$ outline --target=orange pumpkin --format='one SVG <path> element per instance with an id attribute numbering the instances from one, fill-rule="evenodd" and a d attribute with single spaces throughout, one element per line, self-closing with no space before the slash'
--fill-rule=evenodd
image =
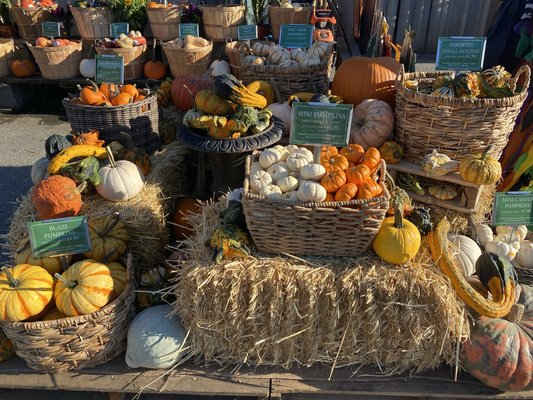
<path id="1" fill-rule="evenodd" d="M 134 98 L 128 93 L 126 92 L 122 92 L 113 97 L 111 104 L 114 106 L 119 106 L 128 104 L 134 102 Z"/>
<path id="2" fill-rule="evenodd" d="M 349 201 L 355 197 L 358 190 L 358 186 L 356 184 L 348 182 L 344 185 L 336 192 L 335 196 L 335 200 L 338 201 Z"/>
<path id="3" fill-rule="evenodd" d="M 358 191 L 356 195 L 356 199 L 369 199 L 377 196 L 381 194 L 383 190 L 381 185 L 372 179 L 368 179 L 362 184 L 358 187 Z"/>
<path id="4" fill-rule="evenodd" d="M 111 101 L 115 95 L 119 92 L 118 87 L 116 84 L 110 83 L 103 83 L 101 84 L 100 85 L 99 90 L 103 93 L 108 101 Z"/>
<path id="5" fill-rule="evenodd" d="M 105 144 L 105 140 L 99 140 L 99 131 L 94 129 L 87 132 L 79 133 L 73 132 L 71 133 L 72 137 L 72 143 L 75 145 L 89 145 L 101 147 Z"/>
<path id="6" fill-rule="evenodd" d="M 107 264 L 113 280 L 113 284 L 112 295 L 110 301 L 116 299 L 124 290 L 127 284 L 127 273 L 126 269 L 123 265 L 118 262 L 112 262 Z"/>
<path id="7" fill-rule="evenodd" d="M 175 206 L 175 210 L 172 221 L 172 229 L 174 236 L 175 240 L 182 240 L 188 237 L 192 232 L 192 228 L 191 224 L 187 221 L 185 217 L 191 213 L 195 213 L 199 211 L 201 207 L 201 203 L 197 199 L 189 197 L 184 197 L 177 202 Z"/>
<path id="8" fill-rule="evenodd" d="M 377 148 L 373 147 L 369 147 L 365 153 L 361 161 L 361 164 L 363 164 L 369 167 L 372 173 L 377 167 L 378 167 L 381 160 L 381 156 L 379 151 Z"/>
<path id="9" fill-rule="evenodd" d="M 321 180 L 321 185 L 325 188 L 327 192 L 331 193 L 335 192 L 343 186 L 346 182 L 346 176 L 343 170 L 338 169 L 334 169 L 327 172 L 325 176 Z"/>
<path id="10" fill-rule="evenodd" d="M 135 100 L 139 94 L 139 92 L 135 84 L 126 84 L 120 89 L 120 93 L 126 93 L 128 94 Z"/>
<path id="11" fill-rule="evenodd" d="M 327 157 L 338 154 L 338 150 L 335 146 L 331 146 L 327 145 L 328 146 L 322 146 L 321 149 L 321 153 L 320 157 L 321 159 L 325 157 Z"/>
<path id="12" fill-rule="evenodd" d="M 37 37 L 36 41 L 35 42 L 35 46 L 40 47 L 51 47 L 52 45 L 52 41 L 49 39 L 45 37 Z"/>
<path id="13" fill-rule="evenodd" d="M 395 87 L 395 80 L 401 66 L 393 57 L 376 57 L 372 58 L 361 56 L 355 56 L 344 61 L 336 72 L 332 83 L 331 90 L 332 95 L 337 95 L 343 98 L 344 103 L 356 106 L 366 99 L 378 99 L 387 102 L 394 111 L 396 90 Z"/>
<path id="14" fill-rule="evenodd" d="M 94 82 L 90 82 L 91 84 L 90 86 L 86 86 L 80 89 L 80 95 L 79 95 L 81 103 L 87 105 L 98 105 L 107 100 L 106 99 L 105 94 L 101 91 L 100 91 L 98 87 Z"/>
<path id="15" fill-rule="evenodd" d="M 14 60 L 11 64 L 11 68 L 13 75 L 17 77 L 22 78 L 28 77 L 34 75 L 36 69 L 34 64 L 30 60 L 24 59 L 19 60 Z"/>
<path id="16" fill-rule="evenodd" d="M 145 63 L 144 68 L 144 74 L 146 78 L 159 80 L 166 76 L 167 72 L 167 65 L 161 61 L 157 60 L 150 60 Z"/>
<path id="17" fill-rule="evenodd" d="M 333 193 L 326 193 L 326 197 L 324 201 L 325 202 L 333 202 L 335 201 L 335 197 Z"/>
<path id="18" fill-rule="evenodd" d="M 85 186 L 84 184 L 77 187 L 75 181 L 69 178 L 59 175 L 53 175 L 48 178 L 43 180 L 32 189 L 31 194 L 31 201 L 35 209 L 39 219 L 51 219 L 74 216 L 78 214 L 82 206 L 81 192 Z"/>
<path id="19" fill-rule="evenodd" d="M 360 164 L 346 171 L 346 177 L 348 182 L 358 185 L 360 185 L 364 182 L 370 177 L 371 173 L 370 168 L 364 164 Z"/>
<path id="20" fill-rule="evenodd" d="M 327 156 L 321 158 L 321 164 L 325 167 L 326 171 L 335 170 L 339 170 L 344 171 L 348 169 L 349 164 L 347 158 L 339 154 L 335 154 Z"/>
<path id="21" fill-rule="evenodd" d="M 356 164 L 362 159 L 365 153 L 364 149 L 361 145 L 357 144 L 350 144 L 346 146 L 345 146 L 340 150 L 340 154 L 346 157 L 348 161 L 353 163 Z"/>

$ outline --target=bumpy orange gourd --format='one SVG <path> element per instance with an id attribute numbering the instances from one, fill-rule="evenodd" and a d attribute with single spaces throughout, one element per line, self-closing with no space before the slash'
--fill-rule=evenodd
<path id="1" fill-rule="evenodd" d="M 74 216 L 78 214 L 82 206 L 82 201 L 81 192 L 85 187 L 85 183 L 77 187 L 75 182 L 70 178 L 59 175 L 53 175 L 48 178 L 43 180 L 37 185 L 33 187 L 31 194 L 31 202 L 35 209 L 39 219 L 50 219 Z"/>
<path id="2" fill-rule="evenodd" d="M 105 141 L 99 139 L 99 131 L 94 129 L 87 132 L 80 133 L 72 132 L 72 143 L 75 145 L 89 145 L 101 147 L 105 144 Z"/>

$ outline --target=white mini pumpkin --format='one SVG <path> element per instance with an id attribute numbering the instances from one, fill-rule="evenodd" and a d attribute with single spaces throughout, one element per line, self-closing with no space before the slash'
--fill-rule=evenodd
<path id="1" fill-rule="evenodd" d="M 282 161 L 279 162 L 274 164 L 273 164 L 267 169 L 267 173 L 270 174 L 270 175 L 272 179 L 272 183 L 277 184 L 279 180 L 285 177 L 289 176 L 290 171 L 286 163 Z"/>
<path id="2" fill-rule="evenodd" d="M 248 55 L 244 58 L 244 62 L 247 64 L 259 65 L 263 65 L 265 63 L 265 59 L 263 57 L 259 56 L 252 55 Z"/>
<path id="3" fill-rule="evenodd" d="M 281 68 L 290 68 L 296 66 L 300 65 L 299 64 L 297 61 L 293 60 L 287 60 L 289 61 L 284 61 L 279 63 L 278 66 Z"/>
<path id="4" fill-rule="evenodd" d="M 297 194 L 299 200 L 305 202 L 321 202 L 325 200 L 326 196 L 326 191 L 324 187 L 317 182 L 309 181 L 300 181 L 300 183 Z"/>
<path id="5" fill-rule="evenodd" d="M 229 74 L 231 73 L 230 66 L 228 62 L 224 60 L 215 60 L 211 63 L 210 68 L 212 69 L 211 74 L 212 76 L 216 76 L 225 74 Z"/>
<path id="6" fill-rule="evenodd" d="M 283 196 L 284 199 L 293 202 L 295 202 L 299 201 L 298 197 L 298 193 L 295 189 L 295 191 L 292 191 L 284 193 Z"/>
<path id="7" fill-rule="evenodd" d="M 261 170 L 260 170 L 253 172 L 250 176 L 250 187 L 257 192 L 259 192 L 263 187 L 272 183 L 272 177 L 267 171 Z"/>
<path id="8" fill-rule="evenodd" d="M 94 59 L 83 59 L 80 61 L 79 68 L 80 73 L 83 77 L 91 79 L 96 77 L 96 60 Z"/>
<path id="9" fill-rule="evenodd" d="M 476 224 L 475 227 L 477 238 L 481 246 L 485 247 L 487 243 L 493 240 L 494 236 L 492 229 L 488 225 L 479 223 L 481 224 Z"/>
<path id="10" fill-rule="evenodd" d="M 360 144 L 363 148 L 374 147 L 379 148 L 392 133 L 394 126 L 394 114 L 390 106 L 384 101 L 372 99 L 366 99 L 358 105 L 354 109 L 350 135 L 350 143 Z"/>
<path id="11" fill-rule="evenodd" d="M 299 151 L 300 148 L 296 145 L 288 144 L 290 145 L 285 146 L 285 147 L 289 152 L 289 153 L 293 154 Z"/>
<path id="12" fill-rule="evenodd" d="M 307 51 L 307 55 L 310 56 L 315 56 L 319 58 L 320 59 L 325 57 L 328 47 L 325 47 L 318 44 L 322 42 L 315 42 Z"/>
<path id="13" fill-rule="evenodd" d="M 308 164 L 309 163 L 308 159 L 305 154 L 301 153 L 302 152 L 298 152 L 293 154 L 289 155 L 286 161 L 288 168 L 292 171 L 299 171 L 303 166 Z"/>
<path id="14" fill-rule="evenodd" d="M 464 276 L 472 276 L 476 271 L 475 267 L 477 259 L 482 255 L 482 251 L 475 241 L 465 235 L 453 234 L 449 234 L 448 239 L 451 244 L 451 251 L 457 265 Z"/>
<path id="15" fill-rule="evenodd" d="M 269 198 L 281 198 L 282 196 L 282 192 L 280 188 L 276 185 L 272 184 L 270 184 L 263 186 L 259 191 L 259 195 L 262 196 Z"/>
<path id="16" fill-rule="evenodd" d="M 293 176 L 288 176 L 281 178 L 277 183 L 277 184 L 283 193 L 294 191 L 298 189 L 299 183 L 297 178 Z"/>
<path id="17" fill-rule="evenodd" d="M 285 162 L 290 153 L 286 148 L 285 146 L 280 145 L 276 145 L 272 147 L 277 150 L 281 155 L 281 162 Z"/>
<path id="18" fill-rule="evenodd" d="M 523 241 L 526 237 L 528 232 L 528 227 L 524 225 L 520 225 L 515 227 L 509 226 L 496 226 L 496 231 L 497 235 L 502 234 L 506 234 L 510 236 L 514 229 L 513 237 L 513 240 Z"/>
<path id="19" fill-rule="evenodd" d="M 291 60 L 293 60 L 299 63 L 300 61 L 301 60 L 307 56 L 306 52 L 303 50 L 299 48 L 291 50 L 290 52 L 290 56 Z"/>
<path id="20" fill-rule="evenodd" d="M 312 56 L 307 56 L 299 61 L 299 64 L 303 67 L 307 67 L 316 66 L 320 65 L 320 60 L 318 57 Z"/>
<path id="21" fill-rule="evenodd" d="M 273 148 L 270 148 L 263 151 L 262 151 L 259 157 L 259 163 L 262 168 L 266 169 L 271 166 L 271 165 L 280 161 L 281 161 L 281 155 L 277 150 Z"/>
<path id="22" fill-rule="evenodd" d="M 321 179 L 326 173 L 326 171 L 325 167 L 320 164 L 316 163 L 312 163 L 302 167 L 300 170 L 300 174 L 302 178 L 306 180 L 317 181 Z"/>
<path id="23" fill-rule="evenodd" d="M 297 152 L 304 155 L 307 159 L 309 163 L 313 163 L 314 161 L 314 157 L 313 152 L 312 152 L 308 149 L 304 147 L 300 147 Z"/>
<path id="24" fill-rule="evenodd" d="M 516 257 L 516 261 L 518 265 L 524 268 L 533 268 L 533 242 L 529 240 L 525 240 L 520 243 L 520 248 L 518 252 Z"/>
<path id="25" fill-rule="evenodd" d="M 100 184 L 95 186 L 97 193 L 107 200 L 116 202 L 128 200 L 138 195 L 142 190 L 144 186 L 144 175 L 138 166 L 131 162 L 126 160 L 115 161 L 110 151 L 108 151 L 109 160 L 109 164 L 104 166 L 99 169 L 98 173 L 100 177 Z"/>
<path id="26" fill-rule="evenodd" d="M 255 55 L 263 57 L 268 55 L 271 46 L 268 44 L 263 43 L 259 42 L 254 42 L 252 46 L 252 51 Z"/>
<path id="27" fill-rule="evenodd" d="M 270 51 L 269 54 L 268 59 L 271 64 L 279 64 L 283 62 L 287 62 L 290 60 L 290 56 L 289 52 L 285 49 L 275 49 L 274 51 Z"/>
<path id="28" fill-rule="evenodd" d="M 46 157 L 42 157 L 35 162 L 32 166 L 31 171 L 31 178 L 33 185 L 37 185 L 39 183 L 44 179 L 48 177 L 48 167 L 50 160 Z"/>

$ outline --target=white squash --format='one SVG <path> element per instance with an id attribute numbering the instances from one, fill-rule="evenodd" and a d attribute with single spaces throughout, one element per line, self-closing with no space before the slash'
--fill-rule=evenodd
<path id="1" fill-rule="evenodd" d="M 35 162 L 32 166 L 31 171 L 31 178 L 33 185 L 36 185 L 49 176 L 48 171 L 48 167 L 50 160 L 46 157 L 42 157 Z"/>
<path id="2" fill-rule="evenodd" d="M 299 63 L 303 58 L 307 57 L 307 52 L 299 48 L 298 48 L 290 51 L 290 56 L 291 60 L 293 60 Z"/>
<path id="3" fill-rule="evenodd" d="M 284 162 L 280 162 L 273 164 L 267 169 L 267 173 L 270 174 L 270 175 L 272 179 L 272 183 L 277 184 L 279 180 L 285 177 L 289 176 L 290 172 L 288 167 L 286 163 Z"/>
<path id="4" fill-rule="evenodd" d="M 299 151 L 300 148 L 298 146 L 289 144 L 291 145 L 284 146 L 290 152 L 288 153 L 293 154 Z"/>
<path id="5" fill-rule="evenodd" d="M 285 146 L 280 145 L 276 145 L 272 147 L 277 150 L 281 155 L 281 159 L 280 160 L 281 162 L 285 162 L 287 158 L 291 153 L 289 152 Z"/>
<path id="6" fill-rule="evenodd" d="M 300 147 L 297 152 L 303 154 L 307 159 L 309 164 L 314 162 L 314 157 L 313 152 L 308 149 L 304 147 Z"/>
<path id="7" fill-rule="evenodd" d="M 144 175 L 138 166 L 131 162 L 126 160 L 115 161 L 110 151 L 108 152 L 109 160 L 109 164 L 100 168 L 98 172 L 101 182 L 95 186 L 97 193 L 107 200 L 116 202 L 128 200 L 138 195 L 142 190 L 144 186 Z"/>
<path id="8" fill-rule="evenodd" d="M 310 56 L 315 56 L 321 59 L 325 57 L 328 47 L 324 47 L 324 46 L 317 44 L 323 42 L 315 42 L 307 51 L 307 55 Z"/>
<path id="9" fill-rule="evenodd" d="M 272 45 L 273 49 L 269 52 L 268 61 L 272 64 L 278 64 L 283 62 L 287 62 L 290 60 L 290 56 L 289 52 L 285 49 L 281 48 L 275 48 Z"/>
<path id="10" fill-rule="evenodd" d="M 266 170 L 269 167 L 273 164 L 278 162 L 281 161 L 281 154 L 277 150 L 273 148 L 269 148 L 261 152 L 260 156 L 259 157 L 259 163 L 262 168 Z"/>
<path id="11" fill-rule="evenodd" d="M 295 189 L 295 191 L 292 191 L 284 193 L 283 196 L 284 199 L 293 202 L 295 202 L 299 201 L 298 197 L 298 193 Z"/>
<path id="12" fill-rule="evenodd" d="M 257 171 L 256 171 L 250 175 L 250 187 L 254 190 L 258 192 L 265 186 L 271 184 L 272 184 L 272 177 L 267 171 L 259 170 Z"/>
<path id="13" fill-rule="evenodd" d="M 288 135 L 290 131 L 291 119 L 291 114 L 292 110 L 287 101 L 282 103 L 274 103 L 270 104 L 267 108 L 272 112 L 272 115 L 278 118 L 283 122 L 284 126 L 283 130 L 284 134 Z"/>
<path id="14" fill-rule="evenodd" d="M 485 247 L 487 243 L 493 240 L 494 236 L 492 229 L 488 226 L 489 225 L 479 223 L 475 225 L 475 227 L 477 238 L 481 246 Z"/>
<path id="15" fill-rule="evenodd" d="M 259 191 L 259 195 L 268 198 L 281 198 L 282 196 L 282 192 L 280 188 L 276 185 L 272 184 L 270 184 L 263 186 Z"/>
<path id="16" fill-rule="evenodd" d="M 326 173 L 326 171 L 325 167 L 320 164 L 314 163 L 303 166 L 300 170 L 300 173 L 303 179 L 307 180 L 316 181 L 320 180 Z"/>
<path id="17" fill-rule="evenodd" d="M 299 63 L 302 67 L 307 67 L 320 65 L 320 60 L 318 57 L 314 56 L 307 56 L 303 58 L 302 58 Z"/>
<path id="18" fill-rule="evenodd" d="M 265 59 L 263 57 L 252 55 L 248 55 L 244 58 L 244 62 L 247 64 L 262 65 L 265 63 Z"/>
<path id="19" fill-rule="evenodd" d="M 252 46 L 252 51 L 255 55 L 260 56 L 268 56 L 271 45 L 265 43 L 259 42 L 254 42 Z"/>
<path id="20" fill-rule="evenodd" d="M 96 60 L 94 59 L 82 59 L 80 62 L 79 66 L 79 70 L 81 75 L 86 78 L 91 78 L 89 79 L 95 78 L 96 74 Z"/>
<path id="21" fill-rule="evenodd" d="M 277 184 L 283 193 L 294 191 L 298 189 L 299 184 L 298 179 L 292 176 L 288 176 L 281 178 L 277 183 Z"/>
<path id="22" fill-rule="evenodd" d="M 128 366 L 132 368 L 144 368 L 161 369 L 170 368 L 181 360 L 188 353 L 188 346 L 185 346 L 186 332 L 178 318 L 174 316 L 169 317 L 173 308 L 169 305 L 159 305 L 145 309 L 138 314 L 129 325 L 127 339 L 127 349 L 125 359 Z"/>
<path id="23" fill-rule="evenodd" d="M 325 200 L 326 196 L 326 191 L 324 187 L 318 183 L 313 181 L 304 181 L 306 180 L 300 182 L 297 194 L 299 200 L 305 202 L 321 202 Z"/>
<path id="24" fill-rule="evenodd" d="M 212 71 L 211 72 L 211 76 L 216 76 L 225 74 L 229 74 L 231 73 L 230 66 L 228 62 L 224 60 L 215 60 L 211 63 L 210 67 Z"/>
<path id="25" fill-rule="evenodd" d="M 475 265 L 478 258 L 482 255 L 482 251 L 475 241 L 465 235 L 453 234 L 449 234 L 448 239 L 451 244 L 451 251 L 455 261 L 464 276 L 470 276 L 476 273 Z"/>
<path id="26" fill-rule="evenodd" d="M 501 234 L 505 234 L 510 235 L 513 231 L 513 227 L 514 229 L 513 240 L 523 241 L 526 237 L 528 232 L 528 230 L 527 226 L 523 225 L 519 225 L 515 227 L 509 226 L 497 226 L 496 228 L 496 232 L 498 235 Z"/>
<path id="27" fill-rule="evenodd" d="M 525 240 L 520 243 L 520 248 L 518 252 L 516 257 L 516 261 L 518 265 L 524 268 L 533 268 L 533 242 L 529 240 Z"/>
<path id="28" fill-rule="evenodd" d="M 286 162 L 288 167 L 291 171 L 300 171 L 301 168 L 309 163 L 308 159 L 305 154 L 298 152 L 295 153 L 290 155 L 289 155 Z"/>

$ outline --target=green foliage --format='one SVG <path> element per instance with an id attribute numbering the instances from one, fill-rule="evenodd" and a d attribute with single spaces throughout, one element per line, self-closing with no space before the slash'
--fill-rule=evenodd
<path id="1" fill-rule="evenodd" d="M 131 30 L 137 30 L 142 31 L 147 24 L 147 16 L 145 8 L 149 1 L 150 0 L 107 0 L 108 6 L 111 10 L 114 22 L 128 22 Z"/>

